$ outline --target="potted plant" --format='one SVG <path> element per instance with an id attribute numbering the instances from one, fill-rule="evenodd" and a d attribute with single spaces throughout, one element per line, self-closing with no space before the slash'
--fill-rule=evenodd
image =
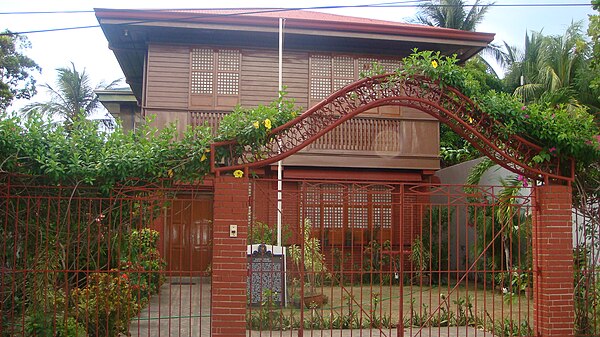
<path id="1" fill-rule="evenodd" d="M 327 297 L 322 293 L 317 292 L 316 287 L 318 280 L 318 275 L 324 276 L 327 271 L 324 255 L 321 251 L 321 244 L 319 239 L 311 236 L 312 227 L 309 219 L 305 219 L 303 228 L 301 228 L 302 232 L 302 242 L 300 246 L 295 244 L 289 247 L 288 251 L 292 260 L 299 270 L 305 274 L 304 281 L 304 286 L 303 299 L 306 307 L 320 307 L 327 302 Z"/>

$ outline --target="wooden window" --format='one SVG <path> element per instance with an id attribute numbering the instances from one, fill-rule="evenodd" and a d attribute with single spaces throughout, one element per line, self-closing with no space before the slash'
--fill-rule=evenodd
<path id="1" fill-rule="evenodd" d="M 312 55 L 310 61 L 310 100 L 320 100 L 328 96 L 331 92 L 331 57 L 327 55 Z"/>
<path id="2" fill-rule="evenodd" d="M 380 241 L 390 239 L 392 226 L 392 212 L 393 207 L 392 196 L 393 187 L 387 185 L 339 184 L 317 183 L 319 184 L 304 183 L 302 188 L 303 192 L 303 200 L 300 214 L 303 219 L 309 219 L 313 226 L 313 230 L 317 236 L 324 238 L 327 244 L 339 245 L 348 244 L 348 237 L 351 237 L 352 244 L 367 244 L 369 239 L 376 239 Z"/>
<path id="3" fill-rule="evenodd" d="M 192 48 L 191 53 L 190 103 L 191 107 L 199 108 L 230 109 L 239 103 L 240 70 L 241 56 L 239 50 L 225 49 L 201 48 Z"/>
<path id="4" fill-rule="evenodd" d="M 389 59 L 380 59 L 364 57 L 357 57 L 345 55 L 336 55 L 316 54 L 310 56 L 310 87 L 309 91 L 310 105 L 312 106 L 330 95 L 330 94 L 359 79 L 359 75 L 361 71 L 370 69 L 375 61 L 384 67 L 387 72 L 394 72 L 400 65 L 399 60 Z"/>

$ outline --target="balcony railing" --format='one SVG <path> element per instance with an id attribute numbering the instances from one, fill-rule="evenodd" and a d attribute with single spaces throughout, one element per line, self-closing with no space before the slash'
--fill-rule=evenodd
<path id="1" fill-rule="evenodd" d="M 368 117 L 366 118 L 354 118 L 346 122 L 330 132 L 324 135 L 309 146 L 307 150 L 367 151 L 390 152 L 396 153 L 401 150 L 401 145 L 402 125 L 405 121 L 399 119 Z M 215 133 L 222 119 L 226 112 L 196 112 L 191 112 L 191 117 L 192 125 L 197 126 L 206 123 L 213 129 L 213 134 Z"/>
<path id="2" fill-rule="evenodd" d="M 204 125 L 206 122 L 211 128 L 213 136 L 215 136 L 221 121 L 227 112 L 218 111 L 208 112 L 203 111 L 201 112 L 195 111 L 190 112 L 191 125 L 195 127 L 196 126 Z"/>

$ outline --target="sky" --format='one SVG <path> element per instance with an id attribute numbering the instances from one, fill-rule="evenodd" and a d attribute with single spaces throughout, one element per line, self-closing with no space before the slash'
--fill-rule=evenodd
<path id="1" fill-rule="evenodd" d="M 26 34 L 33 47 L 23 52 L 39 64 L 43 71 L 39 74 L 35 74 L 38 84 L 46 83 L 53 84 L 56 77 L 56 67 L 69 67 L 72 61 L 79 71 L 85 69 L 94 84 L 109 83 L 116 79 L 123 78 L 121 70 L 100 28 L 87 28 L 62 31 Z M 8 29 L 15 32 L 98 25 L 94 13 L 58 14 L 8 14 L 16 12 L 27 12 L 89 10 L 96 8 L 147 8 L 156 9 L 173 8 L 214 8 L 214 2 L 203 0 L 192 1 L 188 0 L 56 0 L 1 0 L 0 9 L 0 30 Z M 496 6 L 492 7 L 477 30 L 496 34 L 496 42 L 506 41 L 511 45 L 522 47 L 526 31 L 540 31 L 548 35 L 562 34 L 573 21 L 583 20 L 586 28 L 588 15 L 596 13 L 589 6 L 574 6 L 574 4 L 588 4 L 590 0 L 495 0 Z M 217 3 L 220 8 L 283 7 L 289 8 L 325 6 L 378 4 L 391 2 L 395 0 L 288 0 L 278 2 L 259 0 L 223 0 Z M 312 9 L 336 14 L 403 22 L 407 22 L 418 10 L 414 7 L 372 8 L 356 8 Z M 38 86 L 39 92 L 31 101 L 44 101 L 49 96 Z M 9 111 L 18 110 L 30 101 L 19 100 L 14 102 Z M 414 4 L 420 0 L 396 0 L 397 3 Z M 505 6 L 512 4 L 535 4 L 531 7 L 517 7 Z M 547 6 L 547 4 L 568 4 L 568 6 Z"/>

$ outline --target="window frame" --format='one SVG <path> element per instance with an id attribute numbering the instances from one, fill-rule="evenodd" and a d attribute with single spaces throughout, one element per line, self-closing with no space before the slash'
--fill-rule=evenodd
<path id="1" fill-rule="evenodd" d="M 394 208 L 393 196 L 395 189 L 394 185 L 382 184 L 334 183 L 323 182 L 315 183 L 303 182 L 301 188 L 302 193 L 300 217 L 303 222 L 306 217 L 311 220 L 313 235 L 323 238 L 323 246 L 335 246 L 366 245 L 370 240 L 375 239 L 381 242 L 392 239 L 392 231 L 394 227 Z M 379 226 L 375 225 L 375 220 L 379 220 Z M 357 217 L 357 210 L 360 210 L 361 215 Z"/>
<path id="2" fill-rule="evenodd" d="M 240 49 L 230 48 L 216 48 L 204 46 L 196 46 L 190 48 L 189 107 L 193 109 L 203 108 L 215 110 L 230 110 L 240 103 L 241 79 L 242 53 Z M 206 74 L 203 76 L 212 82 L 210 85 L 200 82 L 196 84 L 195 79 L 203 78 L 201 74 Z M 213 53 L 204 60 L 196 60 L 197 55 L 202 55 L 202 51 L 209 51 L 205 54 Z M 211 87 L 203 92 L 195 92 L 196 88 L 202 89 Z M 208 62 L 212 63 L 210 67 L 199 68 L 198 66 L 206 66 Z M 228 53 L 233 53 L 234 55 L 227 56 Z M 225 63 L 228 61 L 233 61 L 233 63 Z M 210 62 L 206 60 L 210 58 Z M 235 61 L 237 57 L 237 64 Z"/>

